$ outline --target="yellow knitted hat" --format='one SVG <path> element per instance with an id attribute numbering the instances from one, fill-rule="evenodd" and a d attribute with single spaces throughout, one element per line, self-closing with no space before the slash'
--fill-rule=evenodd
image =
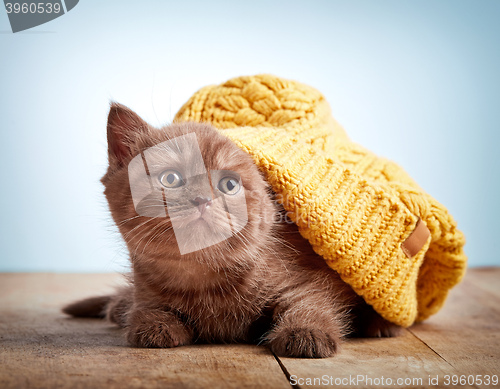
<path id="1" fill-rule="evenodd" d="M 465 273 L 466 258 L 463 252 L 464 237 L 445 208 L 425 192 L 395 163 L 379 157 L 351 141 L 342 128 L 332 117 L 329 106 L 322 94 L 309 86 L 269 75 L 233 78 L 220 86 L 208 86 L 195 93 L 176 115 L 175 121 L 194 121 L 211 123 L 253 157 L 276 193 L 283 199 L 283 205 L 303 235 L 334 270 L 385 319 L 402 326 L 408 326 L 437 312 L 442 306 L 450 288 L 459 282 Z"/>

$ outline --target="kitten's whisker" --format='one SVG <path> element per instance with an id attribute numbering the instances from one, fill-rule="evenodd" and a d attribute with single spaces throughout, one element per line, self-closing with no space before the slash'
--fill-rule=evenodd
<path id="1" fill-rule="evenodd" d="M 157 233 L 151 236 L 151 237 L 148 241 L 144 246 L 142 251 L 143 255 L 148 245 L 155 239 L 159 237 L 163 234 L 173 228 L 170 226 L 164 230 Z M 156 227 L 151 230 L 154 231 L 157 227 L 161 227 L 160 223 L 159 225 L 155 226 Z M 162 243 L 164 242 L 159 242 Z"/>
<path id="2" fill-rule="evenodd" d="M 127 240 L 131 235 L 134 231 L 144 226 L 152 221 L 157 221 L 157 219 L 155 218 L 150 218 L 136 226 L 134 228 L 127 232 L 123 234 L 125 240 Z"/>
<path id="3" fill-rule="evenodd" d="M 155 234 L 154 233 L 155 230 L 162 227 L 162 224 L 160 223 L 158 224 L 142 235 L 142 236 L 136 244 L 135 254 L 136 256 L 138 252 L 137 251 L 140 247 L 143 241 L 151 235 L 154 237 Z M 143 248 L 142 253 L 143 254 L 144 254 L 147 243 L 146 244 Z"/>

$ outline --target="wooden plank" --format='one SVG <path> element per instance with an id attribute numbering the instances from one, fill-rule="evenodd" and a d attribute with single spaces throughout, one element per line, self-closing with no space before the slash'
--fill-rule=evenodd
<path id="1" fill-rule="evenodd" d="M 458 371 L 459 375 L 496 375 L 500 377 L 500 297 L 488 291 L 496 290 L 487 286 L 500 281 L 500 272 L 495 271 L 496 278 L 488 276 L 488 281 L 481 282 L 484 288 L 479 288 L 477 284 L 482 272 L 481 270 L 470 269 L 463 282 L 452 291 L 443 309 L 436 315 L 424 322 L 413 326 L 410 330 L 414 335 L 424 342 Z M 484 385 L 476 384 L 477 387 L 491 387 L 491 385 Z"/>
<path id="2" fill-rule="evenodd" d="M 212 387 L 219 388 L 290 387 L 276 360 L 266 348 L 248 345 L 200 345 L 170 349 L 141 349 L 127 347 L 121 330 L 102 320 L 67 318 L 59 312 L 61 305 L 74 299 L 109 291 L 104 285 L 118 283 L 119 277 L 107 275 L 0 274 L 0 385 L 1 389 L 20 388 L 174 388 L 180 387 L 191 388 Z"/>
<path id="3" fill-rule="evenodd" d="M 477 268 L 469 269 L 467 275 L 467 280 L 472 283 L 478 288 L 482 289 L 500 298 L 500 268 L 496 267 L 483 267 L 481 268 Z"/>
<path id="4" fill-rule="evenodd" d="M 43 273 L 0 273 L 0 294 L 2 298 L 0 302 L 1 309 L 34 309 L 55 312 L 59 312 L 61 307 L 65 304 L 78 299 L 112 292 L 114 288 L 124 283 L 124 277 L 118 274 L 65 274 Z"/>
<path id="5" fill-rule="evenodd" d="M 364 339 L 348 340 L 338 356 L 322 360 L 300 360 L 288 358 L 279 358 L 282 364 L 292 379 L 302 387 L 321 387 L 328 380 L 349 383 L 336 386 L 372 387 L 384 385 L 373 382 L 375 378 L 393 378 L 392 384 L 385 386 L 402 387 L 435 387 L 436 377 L 440 386 L 445 386 L 446 376 L 459 376 L 473 374 L 500 375 L 500 301 L 496 292 L 500 283 L 500 269 L 477 270 L 470 269 L 464 282 L 453 290 L 443 310 L 425 322 L 415 325 L 400 337 L 389 339 Z M 476 380 L 470 380 L 471 385 L 466 384 L 460 387 L 492 387 L 492 385 L 479 385 Z M 417 379 L 397 386 L 397 378 Z M 346 380 L 359 375 L 362 381 L 356 382 L 357 386 Z M 483 289 L 476 287 L 477 283 L 481 283 Z M 372 382 L 367 384 L 367 378 L 372 378 Z"/>
<path id="6" fill-rule="evenodd" d="M 396 388 L 423 388 L 432 387 L 438 376 L 439 383 L 442 384 L 442 377 L 451 372 L 457 373 L 453 367 L 408 331 L 405 330 L 401 336 L 395 338 L 377 339 L 351 339 L 346 341 L 339 355 L 329 358 L 318 360 L 310 360 L 287 358 L 279 358 L 290 377 L 290 383 L 297 384 L 301 388 L 315 388 L 324 387 L 327 382 L 336 387 L 345 387 L 368 388 L 389 386 Z M 462 388 L 472 387 L 466 385 Z"/>
<path id="7" fill-rule="evenodd" d="M 66 318 L 58 312 L 62 305 L 74 299 L 110 291 L 106 285 L 119 283 L 120 278 L 110 275 L 0 274 L 0 388 L 42 387 L 145 388 L 168 387 L 289 387 L 288 382 L 272 355 L 265 348 L 243 345 L 192 346 L 169 350 L 134 349 L 127 346 L 121 331 L 103 321 Z M 319 387 L 327 381 L 335 386 L 368 387 L 380 386 L 405 387 L 435 387 L 435 378 L 439 378 L 439 387 L 454 387 L 444 383 L 445 375 L 498 373 L 500 341 L 499 337 L 500 303 L 495 291 L 500 279 L 498 270 L 484 272 L 471 269 L 463 283 L 453 290 L 447 303 L 441 312 L 427 321 L 404 332 L 403 337 L 388 339 L 359 339 L 347 341 L 339 356 L 320 360 L 280 358 L 283 367 L 296 381 L 317 378 L 309 386 L 305 380 L 303 387 Z M 397 378 L 410 380 L 397 385 Z M 394 380 L 388 386 L 388 378 Z M 353 379 L 358 385 L 351 385 Z M 490 388 L 494 385 L 482 385 Z"/>

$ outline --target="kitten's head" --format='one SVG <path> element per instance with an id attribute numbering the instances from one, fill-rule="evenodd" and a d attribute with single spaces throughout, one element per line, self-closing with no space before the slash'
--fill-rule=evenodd
<path id="1" fill-rule="evenodd" d="M 108 171 L 102 179 L 112 215 L 120 230 L 131 253 L 133 261 L 147 260 L 164 261 L 195 261 L 206 265 L 213 270 L 250 266 L 249 259 L 256 260 L 272 239 L 272 229 L 276 209 L 269 195 L 267 185 L 250 157 L 233 143 L 208 124 L 192 123 L 176 123 L 157 129 L 144 122 L 136 113 L 121 105 L 112 103 L 107 128 L 109 163 Z"/>

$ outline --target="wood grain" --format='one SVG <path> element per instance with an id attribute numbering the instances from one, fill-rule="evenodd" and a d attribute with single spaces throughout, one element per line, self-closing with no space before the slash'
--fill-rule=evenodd
<path id="1" fill-rule="evenodd" d="M 297 387 L 325 387 L 325 383 L 333 383 L 328 387 L 452 388 L 444 382 L 445 375 L 500 374 L 500 268 L 470 269 L 464 281 L 452 291 L 445 306 L 436 316 L 405 331 L 401 337 L 386 339 L 354 339 L 346 341 L 339 355 L 325 359 L 307 359 L 275 358 L 266 348 L 248 345 L 200 345 L 170 349 L 140 349 L 128 347 L 120 330 L 105 321 L 90 319 L 71 319 L 60 313 L 60 307 L 76 299 L 110 292 L 123 282 L 121 276 L 96 274 L 89 275 L 33 274 L 0 274 L 0 388 L 206 388 L 290 388 L 290 381 L 300 383 Z M 493 385 L 466 385 L 460 388 L 476 387 L 493 388 Z M 397 378 L 407 380 L 398 384 Z"/>
<path id="2" fill-rule="evenodd" d="M 484 270 L 470 271 L 461 285 L 452 290 L 444 308 L 437 315 L 422 323 L 413 326 L 410 330 L 413 334 L 428 345 L 435 352 L 455 368 L 459 375 L 496 375 L 500 377 L 500 297 L 492 292 L 498 289 L 498 284 L 500 280 L 500 269 L 488 270 L 488 277 L 483 277 Z M 475 385 L 487 388 L 493 385 Z M 496 277 L 491 276 L 496 273 Z"/>
<path id="3" fill-rule="evenodd" d="M 390 386 L 396 388 L 422 388 L 431 386 L 429 381 L 437 376 L 442 377 L 446 374 L 458 373 L 449 363 L 431 350 L 423 343 L 407 330 L 402 335 L 396 338 L 382 339 L 351 339 L 346 341 L 339 355 L 321 360 L 304 360 L 288 358 L 279 358 L 292 378 L 296 377 L 300 387 L 314 388 L 324 386 L 320 379 L 326 377 L 338 387 L 344 387 L 369 388 Z"/>
<path id="4" fill-rule="evenodd" d="M 0 388 L 108 388 L 201 388 L 205 387 L 224 388 L 290 387 L 275 358 L 266 348 L 247 345 L 203 345 L 169 349 L 140 349 L 128 347 L 122 335 L 122 331 L 104 321 L 92 319 L 74 319 L 63 316 L 59 310 L 64 303 L 99 292 L 110 292 L 105 286 L 117 282 L 116 276 L 102 275 L 1 274 L 0 279 L 0 373 Z"/>
<path id="5" fill-rule="evenodd" d="M 471 283 L 477 288 L 481 289 L 494 295 L 498 298 L 500 298 L 500 269 L 493 267 L 485 267 L 483 268 L 476 268 L 469 271 L 467 275 L 466 280 Z"/>
<path id="6" fill-rule="evenodd" d="M 286 358 L 280 358 L 289 375 L 302 378 L 303 387 L 322 387 L 320 379 L 325 375 L 343 379 L 358 375 L 365 377 L 415 378 L 417 381 L 400 385 L 389 385 L 393 387 L 435 387 L 428 379 L 438 377 L 439 387 L 454 387 L 444 385 L 446 376 L 479 375 L 500 375 L 500 300 L 497 293 L 500 282 L 500 268 L 470 270 L 462 284 L 453 289 L 443 309 L 436 315 L 423 323 L 418 324 L 407 330 L 401 337 L 389 339 L 371 339 L 348 340 L 340 354 L 332 358 L 321 360 L 301 360 Z M 472 385 L 464 385 L 459 387 L 495 387 L 492 385 L 478 385 L 476 381 L 471 381 Z M 366 379 L 355 387 L 362 388 L 374 387 L 376 385 L 366 385 Z"/>

